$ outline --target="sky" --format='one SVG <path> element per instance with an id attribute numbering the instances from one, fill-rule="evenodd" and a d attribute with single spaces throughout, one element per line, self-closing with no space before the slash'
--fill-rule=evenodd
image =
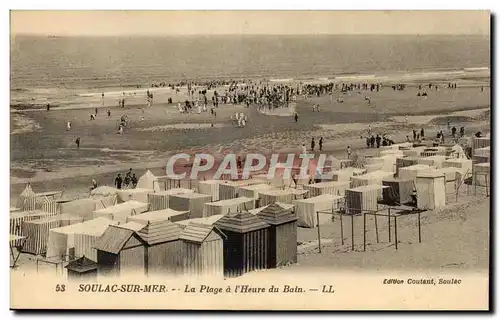
<path id="1" fill-rule="evenodd" d="M 345 34 L 420 34 L 424 35 L 435 34 L 475 34 L 490 35 L 490 13 L 486 11 L 11 11 L 11 34 L 70 35 L 110 36 L 115 35 L 218 35 L 241 34 L 264 35 Z"/>

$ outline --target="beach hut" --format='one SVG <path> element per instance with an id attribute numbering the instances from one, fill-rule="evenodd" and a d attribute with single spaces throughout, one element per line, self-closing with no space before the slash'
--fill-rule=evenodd
<path id="1" fill-rule="evenodd" d="M 219 180 L 205 180 L 203 181 L 199 181 L 198 184 L 198 192 L 202 194 L 211 195 L 212 197 L 212 201 L 218 201 L 219 199 L 219 185 L 221 181 Z"/>
<path id="2" fill-rule="evenodd" d="M 223 242 L 226 236 L 219 228 L 213 225 L 190 223 L 182 231 L 180 238 L 182 242 L 182 252 L 184 275 L 202 277 L 210 277 L 223 279 L 224 273 L 224 247 Z"/>
<path id="3" fill-rule="evenodd" d="M 433 167 L 438 168 L 438 169 L 443 167 L 444 160 L 445 162 L 447 158 L 448 157 L 441 155 L 433 155 L 435 156 L 431 156 L 418 159 L 417 162 L 419 164 L 427 165 Z"/>
<path id="4" fill-rule="evenodd" d="M 35 193 L 32 189 L 31 185 L 28 183 L 25 188 L 21 193 L 18 200 L 16 207 L 17 207 L 22 211 L 29 211 L 36 210 L 36 198 L 37 198 Z"/>
<path id="5" fill-rule="evenodd" d="M 165 191 L 162 191 L 148 194 L 148 201 L 150 204 L 150 210 L 161 210 L 169 208 L 169 199 L 171 195 L 182 194 L 187 193 L 191 193 L 195 192 L 191 189 L 179 188 L 172 188 L 174 189 L 169 189 Z"/>
<path id="6" fill-rule="evenodd" d="M 57 261 L 61 258 L 64 262 L 68 256 L 71 261 L 76 257 L 80 257 L 91 250 L 91 246 L 84 248 L 80 247 L 78 249 L 80 256 L 76 254 L 75 234 L 81 234 L 87 232 L 87 231 L 92 232 L 98 231 L 102 234 L 109 225 L 113 223 L 110 219 L 100 217 L 102 218 L 99 218 L 56 228 L 50 229 L 49 231 L 47 243 L 47 250 L 46 257 Z"/>
<path id="7" fill-rule="evenodd" d="M 209 216 L 223 214 L 240 212 L 249 210 L 255 208 L 255 199 L 246 197 L 239 197 L 237 198 L 217 201 L 215 202 L 208 202 L 204 204 L 203 218 Z"/>
<path id="8" fill-rule="evenodd" d="M 426 165 L 418 164 L 410 166 L 401 168 L 400 169 L 398 175 L 399 178 L 403 180 L 415 180 L 418 173 L 423 172 L 428 172 L 436 168 Z"/>
<path id="9" fill-rule="evenodd" d="M 382 190 L 383 196 L 383 203 L 389 205 L 402 205 L 407 204 L 412 202 L 411 195 L 415 184 L 414 180 L 408 179 L 409 180 L 404 180 L 400 178 L 385 178 L 382 182 L 383 186 L 387 187 Z"/>
<path id="10" fill-rule="evenodd" d="M 97 269 L 98 267 L 96 262 L 91 260 L 84 256 L 68 263 L 65 267 L 67 271 L 68 280 L 73 281 L 91 281 L 97 279 Z"/>
<path id="11" fill-rule="evenodd" d="M 177 275 L 182 274 L 183 270 L 184 257 L 182 253 L 183 245 L 179 238 L 181 234 L 182 230 L 178 225 L 168 220 L 162 221 L 154 221 L 149 223 L 135 233 L 142 239 L 145 244 L 144 253 L 144 266 L 146 275 Z"/>
<path id="12" fill-rule="evenodd" d="M 98 274 L 105 276 L 116 276 L 145 274 L 145 256 L 146 244 L 128 222 L 128 227 L 114 225 L 110 225 L 102 235 L 95 243 L 95 247 L 97 254 Z M 143 229 L 144 225 L 135 223 Z"/>
<path id="13" fill-rule="evenodd" d="M 368 173 L 379 170 L 389 172 L 396 172 L 396 159 L 404 157 L 401 155 L 383 155 L 385 156 L 373 157 L 367 157 L 366 160 L 365 169 L 367 169 L 367 173 Z"/>
<path id="14" fill-rule="evenodd" d="M 350 181 L 350 178 L 354 176 L 358 176 L 367 173 L 367 170 L 365 169 L 351 167 L 347 167 L 342 169 L 333 171 L 330 173 L 332 177 L 332 181 Z"/>
<path id="15" fill-rule="evenodd" d="M 291 204 L 293 200 L 303 199 L 308 191 L 306 190 L 288 188 L 286 189 L 275 189 L 263 190 L 259 193 L 260 197 L 259 206 L 263 206 L 278 202 Z"/>
<path id="16" fill-rule="evenodd" d="M 473 177 L 474 185 L 479 186 L 489 187 L 491 185 L 490 172 L 490 163 L 478 163 L 480 164 L 475 164 L 473 168 Z"/>
<path id="17" fill-rule="evenodd" d="M 227 236 L 223 243 L 224 257 L 224 274 L 229 277 L 239 276 L 250 271 L 262 269 L 266 269 L 268 264 L 267 259 L 268 255 L 267 250 L 269 246 L 269 229 L 270 225 L 257 216 L 246 212 L 226 215 L 217 221 L 215 225 Z"/>
<path id="18" fill-rule="evenodd" d="M 131 200 L 137 201 L 145 203 L 148 203 L 148 194 L 150 194 L 154 193 L 154 189 L 133 188 L 135 189 L 122 189 L 118 191 L 118 202 L 121 203 Z"/>
<path id="19" fill-rule="evenodd" d="M 360 214 L 366 211 L 378 211 L 378 198 L 379 193 L 386 187 L 378 184 L 374 185 L 367 185 L 354 188 L 346 190 L 345 207 L 347 214 Z"/>
<path id="20" fill-rule="evenodd" d="M 448 152 L 448 148 L 444 147 L 433 147 L 431 148 L 426 148 L 420 153 L 420 157 L 427 157 L 439 155 L 444 156 L 446 156 Z"/>
<path id="21" fill-rule="evenodd" d="M 142 213 L 147 211 L 149 204 L 132 200 L 126 202 L 122 203 L 106 208 L 94 211 L 94 218 L 103 217 L 116 221 L 121 222 L 126 222 L 126 217 Z"/>
<path id="22" fill-rule="evenodd" d="M 171 209 L 164 209 L 162 210 L 150 211 L 140 214 L 127 217 L 127 222 L 133 221 L 138 223 L 147 224 L 152 222 L 161 221 L 168 221 L 175 222 L 183 220 L 189 219 L 190 216 L 189 211 L 178 211 Z"/>
<path id="23" fill-rule="evenodd" d="M 268 206 L 258 213 L 257 216 L 270 225 L 269 230 L 269 246 L 267 250 L 268 255 L 267 260 L 267 268 L 277 268 L 279 267 L 297 263 L 297 217 L 290 209 L 275 203 Z"/>
<path id="24" fill-rule="evenodd" d="M 345 190 L 350 188 L 351 181 L 326 181 L 303 186 L 304 190 L 308 190 L 308 196 L 313 197 L 325 194 L 337 195 L 344 196 L 345 194 Z"/>
<path id="25" fill-rule="evenodd" d="M 74 247 L 74 257 L 80 257 L 85 256 L 93 261 L 97 261 L 97 252 L 94 247 L 97 240 L 107 229 L 111 225 L 117 225 L 117 222 L 111 220 L 107 218 L 102 217 L 84 222 L 84 224 L 74 230 L 73 229 Z"/>
<path id="26" fill-rule="evenodd" d="M 97 197 L 95 198 L 102 197 L 106 197 L 110 196 L 115 195 L 117 194 L 119 190 L 113 187 L 107 186 L 100 186 L 95 189 L 91 190 L 90 194 L 92 198 Z"/>
<path id="27" fill-rule="evenodd" d="M 259 198 L 259 191 L 272 189 L 275 188 L 271 185 L 267 184 L 253 184 L 255 185 L 251 185 L 239 187 L 237 192 L 240 197 L 245 197 L 257 199 Z"/>
<path id="28" fill-rule="evenodd" d="M 60 212 L 63 214 L 73 215 L 81 217 L 86 221 L 88 220 L 92 220 L 94 211 L 110 207 L 116 205 L 117 201 L 117 195 L 104 196 L 92 198 L 88 198 L 78 199 L 60 204 Z"/>
<path id="29" fill-rule="evenodd" d="M 314 228 L 319 224 L 323 224 L 327 222 L 332 220 L 332 216 L 329 214 L 321 213 L 319 214 L 320 222 L 317 221 L 317 211 L 330 211 L 337 210 L 340 206 L 340 201 L 344 197 L 327 194 L 317 196 L 300 200 L 295 200 L 292 202 L 295 208 L 295 214 L 297 215 L 298 219 L 297 223 L 299 227 Z"/>
<path id="30" fill-rule="evenodd" d="M 483 163 L 490 162 L 490 147 L 488 146 L 489 147 L 481 148 L 474 150 L 474 154 L 472 158 L 474 164 L 475 163 Z"/>
<path id="31" fill-rule="evenodd" d="M 417 199 L 417 208 L 425 210 L 430 210 L 442 207 L 446 205 L 446 198 L 445 175 L 442 173 L 435 171 L 431 171 L 429 172 L 419 172 L 416 179 Z"/>
<path id="32" fill-rule="evenodd" d="M 212 197 L 211 195 L 207 195 L 193 192 L 189 193 L 170 195 L 169 200 L 169 208 L 179 211 L 190 211 L 190 216 L 193 218 L 203 217 L 203 212 L 205 203 L 210 202 Z"/>
<path id="33" fill-rule="evenodd" d="M 439 175 L 444 175 L 445 179 L 445 190 L 447 194 L 450 193 L 455 193 L 458 184 L 462 178 L 462 176 L 459 169 L 454 167 L 445 167 L 447 168 L 442 168 L 431 171 L 434 172 L 441 174 Z M 459 177 L 457 182 L 457 173 Z"/>
<path id="34" fill-rule="evenodd" d="M 448 159 L 443 163 L 443 167 L 453 167 L 459 169 L 461 175 L 467 178 L 471 176 L 472 174 L 472 160 L 466 159 Z"/>
<path id="35" fill-rule="evenodd" d="M 476 149 L 484 148 L 490 146 L 490 137 L 474 137 L 472 141 L 472 149 L 474 155 Z"/>
<path id="36" fill-rule="evenodd" d="M 10 213 L 10 235 L 22 236 L 24 235 L 23 228 L 23 222 L 35 220 L 40 219 L 44 219 L 55 215 L 52 213 L 44 212 L 37 210 L 31 211 L 18 211 Z M 12 244 L 15 246 L 21 246 L 21 241 L 16 241 Z M 24 243 L 23 239 L 22 243 Z"/>
<path id="37" fill-rule="evenodd" d="M 374 171 L 376 172 L 367 173 L 363 175 L 355 176 L 351 177 L 351 187 L 354 188 L 361 186 L 375 184 L 382 185 L 382 180 L 386 178 L 389 178 L 394 176 L 394 172 L 378 171 Z"/>
<path id="38" fill-rule="evenodd" d="M 418 164 L 418 157 L 404 157 L 402 158 L 397 158 L 396 161 L 396 173 L 400 174 L 399 173 L 399 169 L 401 168 L 410 166 Z"/>
<path id="39" fill-rule="evenodd" d="M 65 215 L 56 215 L 41 219 L 27 221 L 23 222 L 23 236 L 26 236 L 26 242 L 23 248 L 23 252 L 34 254 L 37 255 L 47 253 L 47 243 L 49 235 L 49 230 L 60 227 L 82 222 L 84 220 L 78 217 Z"/>
<path id="40" fill-rule="evenodd" d="M 402 150 L 403 152 L 403 156 L 408 157 L 414 158 L 416 157 L 420 157 L 421 153 L 427 148 L 425 146 L 421 146 L 419 147 L 415 147 L 410 149 Z"/>
<path id="41" fill-rule="evenodd" d="M 208 217 L 196 218 L 189 219 L 178 221 L 175 223 L 178 225 L 183 229 L 188 225 L 191 223 L 202 224 L 211 226 L 212 225 L 213 225 L 224 216 L 226 215 L 221 214 L 219 215 L 213 215 Z"/>
<path id="42" fill-rule="evenodd" d="M 219 200 L 223 200 L 232 199 L 237 197 L 239 187 L 252 185 L 257 184 L 262 184 L 264 180 L 256 179 L 248 179 L 248 180 L 226 181 L 222 181 L 219 185 Z"/>
<path id="43" fill-rule="evenodd" d="M 351 177 L 351 188 L 355 188 L 360 186 L 373 185 L 382 185 L 382 180 L 394 177 L 394 173 L 392 172 L 380 171 L 375 171 L 373 172 L 364 174 L 364 175 L 357 176 Z M 380 201 L 382 198 L 382 191 L 380 188 L 378 198 Z"/>
<path id="44" fill-rule="evenodd" d="M 141 176 L 138 180 L 136 187 L 136 189 L 150 189 L 155 191 L 153 192 L 159 192 L 160 190 L 160 186 L 157 177 L 149 170 L 147 170 L 146 173 Z"/>
<path id="45" fill-rule="evenodd" d="M 379 171 L 384 169 L 384 164 L 381 162 L 377 163 L 365 164 L 364 167 L 365 168 L 367 173 L 370 173 L 375 171 Z"/>

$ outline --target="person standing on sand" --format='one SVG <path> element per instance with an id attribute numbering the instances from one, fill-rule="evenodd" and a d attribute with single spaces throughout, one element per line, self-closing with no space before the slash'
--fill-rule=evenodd
<path id="1" fill-rule="evenodd" d="M 50 111 L 50 104 L 47 104 L 47 111 Z"/>
<path id="2" fill-rule="evenodd" d="M 112 117 L 111 116 L 111 112 L 109 108 L 107 112 L 108 118 Z"/>
<path id="3" fill-rule="evenodd" d="M 315 143 L 314 136 L 311 141 L 311 149 L 314 153 Z"/>
<path id="4" fill-rule="evenodd" d="M 370 148 L 370 145 L 371 141 L 370 136 L 367 136 L 366 138 L 366 142 L 367 148 Z"/>
<path id="5" fill-rule="evenodd" d="M 423 139 L 425 137 L 424 134 L 424 128 L 421 128 L 420 135 L 421 138 Z"/>
<path id="6" fill-rule="evenodd" d="M 120 190 L 122 187 L 123 180 L 120 173 L 118 173 L 117 177 L 115 179 L 115 184 L 116 188 Z"/>
<path id="7" fill-rule="evenodd" d="M 71 121 L 67 121 L 67 130 L 68 132 L 71 128 Z"/>
<path id="8" fill-rule="evenodd" d="M 298 115 L 296 112 L 294 115 L 295 122 L 297 123 L 298 121 Z"/>
<path id="9" fill-rule="evenodd" d="M 77 148 L 78 150 L 80 146 L 80 137 L 77 137 L 75 141 Z"/>
<path id="10" fill-rule="evenodd" d="M 350 159 L 351 157 L 351 150 L 350 146 L 347 146 L 347 159 Z"/>
<path id="11" fill-rule="evenodd" d="M 320 137 L 319 144 L 319 151 L 322 151 L 323 147 L 323 139 L 324 138 Z"/>
<path id="12" fill-rule="evenodd" d="M 99 115 L 98 114 L 98 109 L 96 106 L 95 111 L 95 116 Z"/>
<path id="13" fill-rule="evenodd" d="M 307 152 L 305 144 L 303 144 L 302 147 L 302 154 L 305 154 L 303 155 L 307 154 Z"/>
<path id="14" fill-rule="evenodd" d="M 463 126 L 460 128 L 460 137 L 463 137 L 465 134 L 465 130 Z"/>
<path id="15" fill-rule="evenodd" d="M 132 174 L 131 181 L 132 188 L 136 188 L 138 180 L 135 174 L 136 173 Z"/>
<path id="16" fill-rule="evenodd" d="M 380 148 L 381 138 L 378 133 L 375 139 L 376 139 L 376 142 L 377 148 Z"/>

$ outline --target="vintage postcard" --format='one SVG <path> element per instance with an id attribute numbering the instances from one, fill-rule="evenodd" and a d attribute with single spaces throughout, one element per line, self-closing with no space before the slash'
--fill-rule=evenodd
<path id="1" fill-rule="evenodd" d="M 10 305 L 12 309 L 367 310 L 489 310 L 491 185 L 490 164 L 491 100 L 490 11 L 18 11 L 10 12 Z"/>

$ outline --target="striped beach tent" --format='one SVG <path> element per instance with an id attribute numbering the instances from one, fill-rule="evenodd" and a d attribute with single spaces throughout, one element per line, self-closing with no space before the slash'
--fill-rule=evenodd
<path id="1" fill-rule="evenodd" d="M 50 198 L 46 196 L 41 196 L 43 197 L 37 197 L 36 200 L 36 209 L 42 211 L 50 213 L 56 214 L 60 213 L 60 207 L 58 202 L 52 198 Z"/>
<path id="2" fill-rule="evenodd" d="M 36 210 L 32 211 L 19 211 L 10 213 L 10 234 L 18 236 L 23 236 L 23 221 L 30 221 L 38 219 L 43 219 L 49 217 L 54 214 L 49 213 Z M 22 245 L 20 241 L 13 243 L 14 246 Z"/>
<path id="3" fill-rule="evenodd" d="M 34 254 L 36 255 L 46 253 L 49 230 L 81 222 L 84 219 L 64 214 L 62 215 L 57 215 L 46 218 L 23 222 L 23 230 L 22 235 L 27 237 L 27 239 L 23 249 L 23 252 Z"/>
<path id="4" fill-rule="evenodd" d="M 22 192 L 19 197 L 18 202 L 16 207 L 20 209 L 22 211 L 26 211 L 35 210 L 36 208 L 36 199 L 37 197 L 30 184 L 28 183 L 25 188 Z"/>

